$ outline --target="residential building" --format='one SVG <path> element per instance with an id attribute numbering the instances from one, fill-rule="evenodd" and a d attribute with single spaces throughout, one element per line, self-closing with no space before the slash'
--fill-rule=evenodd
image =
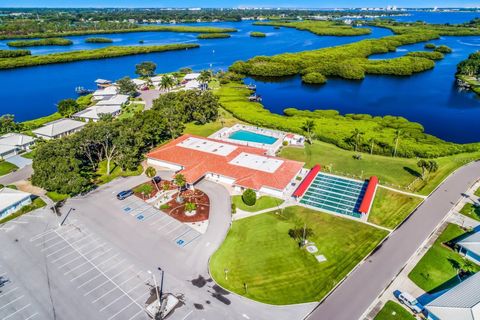
<path id="1" fill-rule="evenodd" d="M 106 88 L 96 90 L 93 94 L 93 99 L 97 101 L 102 100 L 109 99 L 118 94 L 118 89 L 117 87 L 112 85 L 113 86 L 104 87 Z"/>
<path id="2" fill-rule="evenodd" d="M 104 88 L 105 88 L 111 85 L 113 83 L 109 80 L 102 79 L 98 79 L 96 80 L 95 81 L 95 82 L 97 86 L 99 89 Z"/>
<path id="3" fill-rule="evenodd" d="M 16 133 L 8 133 L 0 136 L 0 158 L 3 159 L 16 155 L 21 151 L 28 151 L 29 149 L 34 143 L 35 138 L 27 135 Z"/>
<path id="4" fill-rule="evenodd" d="M 0 218 L 4 218 L 8 216 L 17 211 L 23 207 L 32 203 L 31 194 L 18 190 L 7 188 L 2 188 L 0 191 Z"/>
<path id="5" fill-rule="evenodd" d="M 120 106 L 120 107 L 127 103 L 129 100 L 129 96 L 127 95 L 118 94 L 111 97 L 111 98 L 99 101 L 96 104 L 96 106 Z"/>
<path id="6" fill-rule="evenodd" d="M 122 109 L 120 105 L 97 105 L 90 107 L 77 113 L 72 116 L 73 118 L 80 119 L 86 122 L 92 121 L 96 122 L 100 119 L 102 115 L 109 114 L 115 117 L 120 114 Z"/>
<path id="7" fill-rule="evenodd" d="M 428 319 L 433 320 L 480 320 L 480 273 L 478 273 L 465 280 L 432 301 L 425 306 L 428 311 Z"/>
<path id="8" fill-rule="evenodd" d="M 200 75 L 200 73 L 190 73 L 185 75 L 184 80 L 187 81 L 197 80 Z"/>
<path id="9" fill-rule="evenodd" d="M 284 196 L 287 188 L 295 183 L 295 179 L 303 168 L 304 163 L 266 155 L 265 149 L 246 146 L 203 137 L 186 134 L 154 150 L 147 155 L 147 161 L 149 165 L 167 168 L 184 175 L 188 184 L 193 185 L 204 178 L 228 185 L 233 187 L 235 191 L 240 192 L 248 188 L 252 189 L 259 193 L 280 197 Z"/>
<path id="10" fill-rule="evenodd" d="M 457 244 L 460 248 L 460 253 L 464 255 L 467 258 L 478 264 L 480 264 L 480 232 L 476 232 L 471 235 L 458 242 L 457 243 Z"/>
<path id="11" fill-rule="evenodd" d="M 63 137 L 79 131 L 86 125 L 84 122 L 78 121 L 71 119 L 61 119 L 56 121 L 50 122 L 41 127 L 37 129 L 32 131 L 37 137 L 42 138 L 48 140 Z"/>
<path id="12" fill-rule="evenodd" d="M 132 81 L 138 89 L 141 89 L 147 85 L 147 81 L 139 79 L 132 79 Z"/>

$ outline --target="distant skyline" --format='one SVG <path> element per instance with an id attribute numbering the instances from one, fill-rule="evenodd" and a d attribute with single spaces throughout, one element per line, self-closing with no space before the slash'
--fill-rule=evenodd
<path id="1" fill-rule="evenodd" d="M 206 8 L 221 7 L 266 7 L 313 8 L 339 8 L 362 7 L 385 7 L 389 5 L 395 5 L 399 7 L 418 7 L 422 8 L 427 7 L 480 7 L 479 1 L 463 0 L 424 0 L 420 1 L 404 0 L 395 1 L 375 0 L 353 1 L 355 0 L 338 0 L 334 1 L 328 0 L 324 1 L 306 0 L 235 0 L 228 1 L 214 0 L 205 0 L 201 1 L 191 0 L 178 1 L 168 0 L 144 0 L 140 1 L 136 0 L 35 0 L 0 0 L 0 7 L 64 7 L 68 8 L 77 7 L 94 7 L 98 8 L 107 7 L 132 8 L 159 7 L 202 7 Z"/>

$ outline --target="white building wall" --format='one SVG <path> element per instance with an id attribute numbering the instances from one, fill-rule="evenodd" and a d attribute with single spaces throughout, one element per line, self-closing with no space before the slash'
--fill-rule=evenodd
<path id="1" fill-rule="evenodd" d="M 258 191 L 261 193 L 267 194 L 275 197 L 282 198 L 283 198 L 283 191 L 282 191 L 275 189 L 267 187 L 263 187 Z"/>
<path id="2" fill-rule="evenodd" d="M 205 178 L 212 181 L 228 185 L 233 185 L 235 181 L 236 180 L 228 177 L 213 173 L 209 173 L 205 175 Z"/>
<path id="3" fill-rule="evenodd" d="M 1 211 L 0 212 L 0 218 L 3 218 L 8 216 L 17 211 L 23 207 L 32 203 L 31 197 L 30 196 L 15 204 L 13 204 L 6 208 Z"/>
<path id="4" fill-rule="evenodd" d="M 170 169 L 176 172 L 183 169 L 182 166 L 170 163 L 155 159 L 148 158 L 147 160 L 147 164 L 154 166 L 162 167 Z"/>

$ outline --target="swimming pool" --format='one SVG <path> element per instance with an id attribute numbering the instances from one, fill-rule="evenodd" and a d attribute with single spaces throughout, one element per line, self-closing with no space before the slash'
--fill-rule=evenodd
<path id="1" fill-rule="evenodd" d="M 271 145 L 275 143 L 278 139 L 277 138 L 244 130 L 240 130 L 233 132 L 229 137 L 229 139 L 245 141 Z"/>

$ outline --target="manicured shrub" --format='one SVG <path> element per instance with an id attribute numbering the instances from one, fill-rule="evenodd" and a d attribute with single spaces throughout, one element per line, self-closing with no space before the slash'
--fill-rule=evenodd
<path id="1" fill-rule="evenodd" d="M 235 203 L 232 202 L 231 205 L 231 213 L 234 214 L 236 213 L 236 207 Z"/>
<path id="2" fill-rule="evenodd" d="M 259 37 L 261 38 L 266 37 L 266 34 L 262 32 L 251 32 L 250 35 L 252 37 Z"/>
<path id="3" fill-rule="evenodd" d="M 249 206 L 251 206 L 255 205 L 257 199 L 256 198 L 256 194 L 254 190 L 250 189 L 246 189 L 243 193 L 242 195 L 242 199 L 245 204 Z"/>
<path id="4" fill-rule="evenodd" d="M 230 38 L 231 36 L 231 35 L 227 33 L 207 33 L 205 34 L 199 34 L 197 37 L 197 39 L 213 39 Z"/>
<path id="5" fill-rule="evenodd" d="M 432 43 L 429 43 L 425 44 L 424 48 L 427 49 L 435 49 L 436 47 L 436 45 Z"/>
<path id="6" fill-rule="evenodd" d="M 156 175 L 156 169 L 150 166 L 146 168 L 145 173 L 147 177 L 152 178 Z"/>
<path id="7" fill-rule="evenodd" d="M 73 44 L 72 40 L 61 38 L 46 38 L 48 39 L 30 40 L 23 40 L 7 42 L 7 45 L 11 47 L 19 47 L 40 46 L 68 46 Z"/>
<path id="8" fill-rule="evenodd" d="M 189 202 L 185 203 L 185 211 L 187 212 L 191 212 L 196 210 L 196 204 L 192 202 Z"/>
<path id="9" fill-rule="evenodd" d="M 426 58 L 432 60 L 440 60 L 444 58 L 444 56 L 441 52 L 435 51 L 431 52 L 423 51 L 420 51 L 416 52 L 411 52 L 407 54 L 407 56 L 416 57 Z"/>
<path id="10" fill-rule="evenodd" d="M 31 55 L 31 51 L 29 50 L 0 50 L 0 58 L 13 58 L 20 57 L 24 56 Z"/>

